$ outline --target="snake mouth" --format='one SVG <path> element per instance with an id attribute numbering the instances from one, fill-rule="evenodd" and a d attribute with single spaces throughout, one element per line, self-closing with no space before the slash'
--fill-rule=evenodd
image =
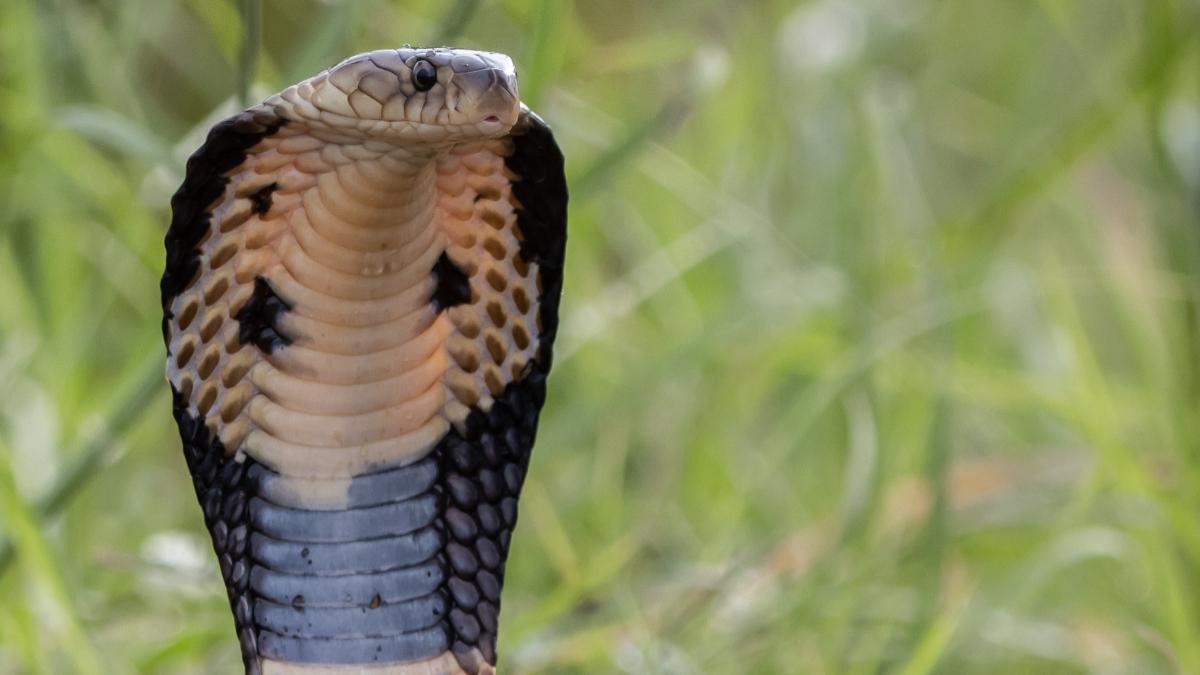
<path id="1" fill-rule="evenodd" d="M 489 116 L 485 118 L 485 122 L 487 122 L 494 123 L 499 122 L 499 118 L 495 115 L 489 115 Z"/>

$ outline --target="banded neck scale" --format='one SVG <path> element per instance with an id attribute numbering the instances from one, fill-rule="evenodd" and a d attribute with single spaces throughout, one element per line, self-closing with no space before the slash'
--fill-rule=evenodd
<path id="1" fill-rule="evenodd" d="M 546 124 L 519 101 L 515 68 L 505 55 L 457 49 L 404 49 L 359 54 L 216 125 L 187 165 L 186 179 L 173 199 L 162 288 L 167 366 L 184 452 L 226 584 L 247 675 L 437 675 L 494 673 L 501 588 L 519 497 L 544 398 L 557 324 L 565 242 L 567 193 L 562 156 Z"/>

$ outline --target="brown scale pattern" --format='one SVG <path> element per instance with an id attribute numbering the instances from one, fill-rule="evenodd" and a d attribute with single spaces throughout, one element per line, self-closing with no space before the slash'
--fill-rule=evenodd
<path id="1" fill-rule="evenodd" d="M 511 141 L 503 140 L 445 155 L 438 166 L 439 210 L 443 217 L 443 227 L 451 241 L 446 250 L 451 260 L 468 275 L 472 302 L 451 308 L 448 313 L 455 330 L 447 337 L 445 345 L 454 362 L 443 377 L 455 400 L 447 403 L 446 414 L 451 421 L 462 422 L 469 406 L 477 404 L 486 412 L 507 383 L 521 379 L 526 364 L 536 355 L 538 286 L 537 265 L 526 264 L 519 258 L 520 238 L 511 186 L 512 177 L 504 163 L 504 157 L 511 152 Z"/>
<path id="2" fill-rule="evenodd" d="M 213 207 L 209 233 L 201 240 L 199 272 L 171 306 L 176 318 L 168 336 L 168 378 L 190 408 L 200 414 L 212 436 L 220 438 L 230 456 L 239 450 L 252 426 L 249 420 L 240 416 L 255 390 L 251 383 L 243 381 L 253 364 L 262 359 L 257 350 L 247 349 L 238 339 L 239 326 L 234 316 L 253 292 L 252 280 L 277 260 L 264 247 L 283 232 L 284 212 L 278 209 L 256 214 L 252 195 L 263 187 L 277 182 L 281 167 L 259 161 L 300 130 L 285 127 L 253 147 L 241 165 L 227 174 L 232 178 L 220 200 Z M 286 196 L 300 185 L 293 184 L 291 192 L 280 186 L 273 193 Z"/>
<path id="3" fill-rule="evenodd" d="M 290 284 L 310 285 L 308 278 L 294 279 L 298 255 L 334 272 L 351 264 L 305 242 L 303 235 L 332 209 L 345 208 L 344 194 L 327 195 L 317 179 L 350 162 L 345 153 L 320 144 L 296 124 L 262 141 L 236 171 L 222 201 L 214 207 L 213 228 L 201 244 L 200 273 L 173 305 L 177 320 L 171 339 L 170 379 L 233 455 L 262 421 L 242 415 L 248 406 L 267 406 L 254 403 L 260 388 L 242 381 L 258 367 L 296 373 L 297 367 L 264 357 L 254 349 L 243 353 L 234 316 L 252 294 L 254 278 L 265 276 L 286 294 Z M 452 360 L 441 378 L 452 396 L 446 396 L 442 413 L 449 422 L 460 422 L 475 403 L 486 411 L 507 383 L 519 379 L 526 364 L 536 355 L 538 268 L 519 259 L 520 237 L 504 157 L 510 150 L 506 140 L 467 146 L 443 156 L 437 167 L 437 227 L 448 239 L 444 250 L 454 263 L 468 273 L 472 302 L 449 309 L 443 348 Z M 289 323 L 313 330 L 323 329 L 330 319 L 310 312 L 301 302 Z M 352 235 L 327 228 L 319 235 L 335 240 Z M 353 183 L 342 183 L 340 190 L 351 193 Z M 317 324 L 306 323 L 299 315 L 312 316 Z M 268 202 L 259 198 L 265 189 L 271 191 Z M 355 292 L 348 287 L 321 292 Z M 354 213 L 334 213 L 341 218 L 352 218 Z M 326 198 L 314 204 L 314 195 Z"/>
<path id="4" fill-rule="evenodd" d="M 382 170 L 348 158 L 363 152 L 316 141 L 301 125 L 291 125 L 259 143 L 241 166 L 229 173 L 232 180 L 214 207 L 211 229 L 200 245 L 199 274 L 171 306 L 177 318 L 170 339 L 169 379 L 232 456 L 253 436 L 269 464 L 300 446 L 278 431 L 295 429 L 302 438 L 307 424 L 270 424 L 270 419 L 292 420 L 305 409 L 303 402 L 286 403 L 275 394 L 260 395 L 262 382 L 298 377 L 325 383 L 354 384 L 373 375 L 344 379 L 348 372 L 388 372 L 394 329 L 366 327 L 377 317 L 399 314 L 364 301 L 366 318 L 341 316 L 336 296 L 369 300 L 381 284 L 423 292 L 407 267 L 444 249 L 451 261 L 468 275 L 472 302 L 452 308 L 425 331 L 429 339 L 442 340 L 446 356 L 441 377 L 447 393 L 430 392 L 429 399 L 446 421 L 460 424 L 473 404 L 486 411 L 508 382 L 519 380 L 528 362 L 537 356 L 539 280 L 537 266 L 520 260 L 521 238 L 505 156 L 511 152 L 510 139 L 467 145 L 441 157 L 436 167 L 437 202 L 431 225 L 412 240 L 386 270 L 368 253 L 386 234 L 347 225 L 372 214 L 361 203 L 387 203 L 384 198 L 365 193 L 358 180 L 341 179 L 351 167 L 363 175 Z M 296 347 L 266 358 L 257 350 L 242 352 L 235 316 L 253 293 L 253 281 L 261 275 L 296 306 L 285 322 L 299 336 Z M 314 451 L 296 462 L 297 470 L 320 476 L 331 455 Z M 412 452 L 427 448 L 438 427 L 411 440 Z M 419 313 L 396 319 L 399 330 L 422 318 Z M 423 353 L 417 338 L 402 353 Z M 359 442 L 383 440 L 378 434 Z M 374 286 L 366 278 L 381 274 Z M 426 323 L 411 324 L 419 332 Z"/>

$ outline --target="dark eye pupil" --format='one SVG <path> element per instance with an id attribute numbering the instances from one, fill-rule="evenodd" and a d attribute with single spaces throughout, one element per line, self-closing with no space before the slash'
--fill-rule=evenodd
<path id="1" fill-rule="evenodd" d="M 419 91 L 426 91 L 432 88 L 437 82 L 437 76 L 436 69 L 427 61 L 422 60 L 414 64 L 412 72 L 412 81 L 415 88 Z"/>

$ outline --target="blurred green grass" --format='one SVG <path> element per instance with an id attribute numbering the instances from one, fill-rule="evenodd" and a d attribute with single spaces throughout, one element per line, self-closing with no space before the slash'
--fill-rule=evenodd
<path id="1" fill-rule="evenodd" d="M 1199 673 L 1200 337 L 1200 7 L 1181 0 L 755 0 L 265 1 L 259 58 L 243 49 L 241 4 L 230 0 L 0 0 L 0 536 L 0 673 L 236 673 L 240 667 L 231 618 L 181 455 L 162 378 L 157 287 L 169 196 L 208 125 L 235 110 L 240 82 L 256 99 L 361 50 L 442 41 L 509 53 L 518 62 L 523 98 L 551 123 L 567 156 L 572 197 L 563 330 L 506 584 L 500 648 L 503 672 L 660 674 Z"/>

